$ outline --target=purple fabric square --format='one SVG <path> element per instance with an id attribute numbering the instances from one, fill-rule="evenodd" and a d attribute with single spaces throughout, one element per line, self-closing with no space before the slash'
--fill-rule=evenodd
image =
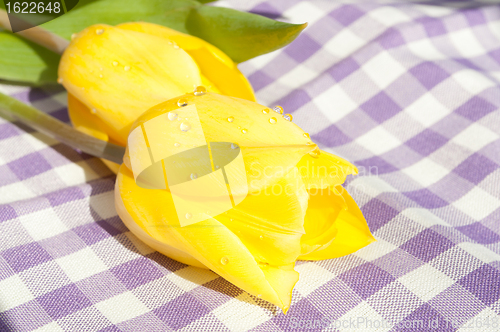
<path id="1" fill-rule="evenodd" d="M 77 311 L 92 305 L 88 298 L 73 284 L 71 284 L 55 290 L 40 297 L 37 300 L 49 315 L 54 319 L 58 319 Z"/>
<path id="2" fill-rule="evenodd" d="M 481 10 L 473 9 L 468 9 L 463 11 L 463 13 L 467 20 L 469 24 L 469 26 L 473 26 L 485 24 L 486 20 Z"/>
<path id="3" fill-rule="evenodd" d="M 496 62 L 500 64 L 500 48 L 493 50 L 488 53 L 490 57 L 494 59 Z"/>
<path id="4" fill-rule="evenodd" d="M 365 171 L 365 174 L 369 175 L 373 175 L 375 176 L 393 172 L 397 171 L 398 169 L 383 159 L 377 156 L 375 156 L 370 158 L 354 162 L 358 169 L 361 175 L 362 171 L 361 167 L 364 167 Z"/>
<path id="5" fill-rule="evenodd" d="M 120 331 L 125 332 L 150 331 L 170 331 L 167 325 L 156 317 L 153 313 L 149 312 L 148 313 L 118 324 Z"/>
<path id="6" fill-rule="evenodd" d="M 68 110 L 66 107 L 64 107 L 50 113 L 51 116 L 63 122 L 67 123 L 71 122 L 70 121 Z"/>
<path id="7" fill-rule="evenodd" d="M 136 259 L 112 268 L 111 272 L 130 290 L 159 278 L 161 278 L 163 275 L 156 266 L 151 263 L 147 258 L 141 257 Z"/>
<path id="8" fill-rule="evenodd" d="M 477 153 L 474 153 L 454 169 L 455 173 L 477 185 L 486 177 L 500 167 L 498 165 L 489 159 Z"/>
<path id="9" fill-rule="evenodd" d="M 307 296 L 307 298 L 321 313 L 326 314 L 333 319 L 337 319 L 346 313 L 349 309 L 354 307 L 361 303 L 363 300 L 352 288 L 339 278 L 334 278 L 315 290 L 314 292 Z M 324 299 L 328 299 L 328 301 L 324 301 Z"/>
<path id="10" fill-rule="evenodd" d="M 349 57 L 337 63 L 327 70 L 327 74 L 328 73 L 338 82 L 342 81 L 343 79 L 359 69 L 359 65 L 354 59 Z"/>
<path id="11" fill-rule="evenodd" d="M 124 232 L 123 231 L 117 227 L 114 226 L 117 224 L 123 226 L 122 222 L 121 221 L 117 215 L 116 217 L 112 217 L 108 219 L 96 221 L 96 224 L 109 234 L 112 236 L 115 236 Z"/>
<path id="12" fill-rule="evenodd" d="M 294 40 L 295 41 L 285 48 L 285 53 L 298 62 L 303 62 L 309 58 L 320 49 L 321 49 L 321 45 L 314 40 L 310 37 L 305 34 L 301 34 L 298 38 Z"/>
<path id="13" fill-rule="evenodd" d="M 482 244 L 491 244 L 495 243 L 500 242 L 500 235 L 499 235 L 490 229 L 484 226 L 479 222 L 464 226 L 457 227 L 458 230 L 476 242 Z"/>
<path id="14" fill-rule="evenodd" d="M 184 264 L 170 258 L 158 252 L 154 252 L 145 256 L 147 257 L 147 258 L 157 263 L 160 269 L 164 271 L 164 273 L 170 272 L 174 272 L 178 270 L 186 267 L 187 265 Z"/>
<path id="15" fill-rule="evenodd" d="M 0 222 L 1 222 L 13 219 L 17 217 L 17 213 L 16 212 L 12 206 L 7 204 L 5 205 L 0 205 Z"/>
<path id="16" fill-rule="evenodd" d="M 46 195 L 45 196 L 53 207 L 72 201 L 85 198 L 85 196 L 79 187 L 70 187 L 69 188 L 65 188 L 58 191 L 52 192 Z"/>
<path id="17" fill-rule="evenodd" d="M 395 209 L 378 199 L 374 198 L 364 205 L 361 209 L 368 223 L 369 227 L 372 232 L 375 232 L 399 214 L 399 211 Z"/>
<path id="18" fill-rule="evenodd" d="M 332 11 L 329 15 L 335 19 L 340 23 L 345 26 L 347 26 L 351 24 L 358 19 L 364 15 L 365 13 L 353 5 L 345 5 L 341 7 Z"/>
<path id="19" fill-rule="evenodd" d="M 425 262 L 428 262 L 442 253 L 453 247 L 454 243 L 449 240 L 445 237 L 430 229 L 426 229 L 401 246 L 401 248 L 409 253 Z"/>
<path id="20" fill-rule="evenodd" d="M 62 257 L 69 254 L 74 253 L 86 247 L 85 243 L 72 231 L 67 231 L 62 233 L 43 240 L 39 241 L 40 245 L 54 258 Z"/>
<path id="21" fill-rule="evenodd" d="M 38 88 L 32 88 L 32 89 L 14 93 L 15 94 L 11 94 L 11 96 L 25 103 L 31 103 L 49 97 L 49 95 L 45 90 Z"/>
<path id="22" fill-rule="evenodd" d="M 445 34 L 447 31 L 443 23 L 440 19 L 426 16 L 416 20 L 416 22 L 418 22 L 422 24 L 426 32 L 429 37 L 433 37 Z"/>
<path id="23" fill-rule="evenodd" d="M 487 305 L 491 305 L 497 301 L 500 297 L 500 271 L 499 271 L 488 265 L 484 265 L 478 269 L 477 269 L 461 279 L 459 283 Z"/>
<path id="24" fill-rule="evenodd" d="M 0 124 L 0 140 L 7 139 L 7 138 L 19 135 L 21 132 L 16 126 L 11 123 L 2 123 L 4 124 Z"/>
<path id="25" fill-rule="evenodd" d="M 0 312 L 0 331 L 32 331 L 50 322 L 50 318 L 35 299 L 4 312 Z M 5 325 L 7 328 L 4 329 Z"/>
<path id="26" fill-rule="evenodd" d="M 394 102 L 385 92 L 382 91 L 376 95 L 360 106 L 369 116 L 379 123 L 381 123 L 389 119 L 401 111 L 401 107 Z"/>
<path id="27" fill-rule="evenodd" d="M 256 14 L 269 18 L 274 19 L 281 17 L 281 12 L 269 4 L 267 3 L 260 3 L 260 4 L 254 7 L 250 12 Z"/>
<path id="28" fill-rule="evenodd" d="M 451 322 L 447 320 L 435 309 L 427 303 L 424 304 L 410 314 L 410 315 L 403 319 L 403 322 L 412 322 L 412 326 L 406 328 L 394 330 L 393 331 L 401 332 L 406 331 L 428 331 L 451 332 L 456 331 Z"/>
<path id="29" fill-rule="evenodd" d="M 393 28 L 388 28 L 381 36 L 377 38 L 377 39 L 381 46 L 385 48 L 385 49 L 389 49 L 397 47 L 402 45 L 405 44 L 405 40 L 399 31 Z"/>
<path id="30" fill-rule="evenodd" d="M 343 145 L 351 142 L 352 140 L 347 136 L 339 129 L 335 125 L 331 125 L 331 126 L 314 135 L 312 135 L 312 139 L 316 142 L 321 143 L 329 147 L 334 147 Z"/>
<path id="31" fill-rule="evenodd" d="M 472 121 L 477 121 L 486 115 L 494 111 L 497 107 L 484 99 L 478 96 L 474 96 L 458 108 L 457 108 L 455 112 L 460 115 Z"/>
<path id="32" fill-rule="evenodd" d="M 415 136 L 406 142 L 407 145 L 415 151 L 419 153 L 424 156 L 428 156 L 429 155 L 441 147 L 449 141 L 441 135 L 430 129 L 426 129 L 421 133 Z"/>
<path id="33" fill-rule="evenodd" d="M 20 180 L 24 180 L 37 175 L 45 172 L 51 169 L 50 165 L 39 153 L 35 152 L 25 156 L 13 161 L 8 164 L 9 168 L 13 171 Z"/>
<path id="34" fill-rule="evenodd" d="M 385 271 L 376 265 L 371 263 L 366 263 L 349 270 L 338 277 L 345 282 L 358 294 L 365 300 L 369 297 L 374 294 L 387 285 L 395 280 L 395 278 Z"/>
<path id="35" fill-rule="evenodd" d="M 428 209 L 434 209 L 443 207 L 449 204 L 448 202 L 442 199 L 438 196 L 429 190 L 425 188 L 422 189 L 408 192 L 404 192 L 403 194 L 417 203 L 422 207 Z"/>
<path id="36" fill-rule="evenodd" d="M 307 103 L 312 99 L 305 90 L 295 90 L 277 102 L 277 104 L 282 106 L 284 110 L 284 113 L 292 113 Z"/>
<path id="37" fill-rule="evenodd" d="M 87 245 L 91 245 L 103 240 L 111 236 L 108 232 L 103 229 L 98 223 L 90 223 L 74 228 L 73 232 L 79 236 Z"/>
<path id="38" fill-rule="evenodd" d="M 260 90 L 274 81 L 274 80 L 267 75 L 266 75 L 264 71 L 260 70 L 259 70 L 249 76 L 248 79 L 250 82 L 252 86 L 255 91 L 259 91 Z"/>
<path id="39" fill-rule="evenodd" d="M 112 325 L 98 331 L 99 332 L 123 332 L 123 330 L 119 329 L 117 326 L 113 325 Z"/>
<path id="40" fill-rule="evenodd" d="M 410 69 L 410 73 L 417 78 L 420 83 L 429 90 L 430 90 L 438 84 L 450 76 L 448 73 L 439 66 L 434 63 L 430 62 L 424 62 Z"/>
<path id="41" fill-rule="evenodd" d="M 85 295 L 91 302 L 96 303 L 108 299 L 112 297 L 123 293 L 127 291 L 123 284 L 109 271 L 103 271 L 103 272 L 93 275 L 85 279 L 81 280 L 76 283 L 77 286 Z"/>
<path id="42" fill-rule="evenodd" d="M 327 326 L 325 323 L 323 314 L 321 314 L 315 306 L 306 299 L 302 299 L 291 307 L 285 316 L 281 311 L 272 320 L 272 322 L 284 331 L 296 330 L 299 331 L 320 331 Z M 319 326 L 314 326 L 315 321 L 317 322 Z"/>
<path id="43" fill-rule="evenodd" d="M 180 329 L 205 315 L 209 313 L 208 308 L 197 300 L 197 299 L 188 293 L 187 292 L 166 304 L 154 310 L 154 313 L 169 326 L 175 330 Z"/>
<path id="44" fill-rule="evenodd" d="M 417 258 L 398 248 L 387 254 L 373 261 L 372 263 L 380 267 L 395 277 L 398 278 L 414 270 L 424 264 L 424 263 Z"/>
<path id="45" fill-rule="evenodd" d="M 48 261 L 53 258 L 37 243 L 29 243 L 17 247 L 11 248 L 5 251 L 1 254 L 2 256 L 15 272 L 20 272 L 32 267 Z"/>

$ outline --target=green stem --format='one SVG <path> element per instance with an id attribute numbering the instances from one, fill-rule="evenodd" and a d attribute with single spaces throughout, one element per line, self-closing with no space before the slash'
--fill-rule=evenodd
<path id="1" fill-rule="evenodd" d="M 106 159 L 119 164 L 123 163 L 123 157 L 125 152 L 125 148 L 93 137 L 83 133 L 49 115 L 37 109 L 27 105 L 7 95 L 0 93 L 0 115 L 11 121 L 17 120 L 44 134 L 57 140 L 74 148 L 97 157 Z"/>

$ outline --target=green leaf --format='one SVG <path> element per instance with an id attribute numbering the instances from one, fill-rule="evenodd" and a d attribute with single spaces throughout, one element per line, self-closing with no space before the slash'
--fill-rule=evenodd
<path id="1" fill-rule="evenodd" d="M 288 44 L 295 39 L 298 35 L 308 24 L 292 24 L 276 21 L 259 15 L 248 13 L 226 8 L 207 6 L 201 6 L 192 10 L 186 22 L 186 27 L 189 33 L 199 37 L 211 43 L 219 48 L 232 58 L 236 62 L 242 62 L 252 58 L 278 49 Z"/>
<path id="2" fill-rule="evenodd" d="M 0 31 L 0 78 L 13 81 L 24 82 L 37 85 L 48 83 L 55 83 L 57 79 L 57 67 L 59 62 L 60 56 L 42 47 L 24 39 L 7 31 Z"/>

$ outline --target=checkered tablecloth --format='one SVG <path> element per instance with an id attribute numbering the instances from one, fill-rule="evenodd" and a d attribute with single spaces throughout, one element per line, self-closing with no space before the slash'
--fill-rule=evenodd
<path id="1" fill-rule="evenodd" d="M 290 46 L 240 65 L 254 86 L 259 101 L 266 105 L 281 104 L 321 147 L 356 163 L 361 174 L 347 181 L 346 186 L 361 208 L 378 242 L 346 257 L 316 262 L 299 262 L 296 267 L 301 277 L 293 292 L 293 303 L 287 315 L 268 303 L 247 294 L 211 272 L 187 266 L 154 252 L 129 232 L 117 216 L 113 201 L 114 176 L 98 159 L 77 152 L 26 127 L 0 119 L 0 331 L 392 331 L 500 331 L 500 287 L 500 6 L 492 2 L 428 2 L 419 4 L 406 2 L 304 1 L 279 0 L 251 1 L 237 0 L 218 4 L 297 23 L 309 22 L 308 28 Z M 68 122 L 65 92 L 59 87 L 30 89 L 3 84 L 0 90 Z"/>

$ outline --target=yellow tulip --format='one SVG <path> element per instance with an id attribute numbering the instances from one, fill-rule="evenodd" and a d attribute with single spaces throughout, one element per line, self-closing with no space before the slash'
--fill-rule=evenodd
<path id="1" fill-rule="evenodd" d="M 197 95 L 191 93 L 160 103 L 141 115 L 132 126 L 126 155 L 118 173 L 115 191 L 115 203 L 119 215 L 130 230 L 143 241 L 160 252 L 183 263 L 212 270 L 227 280 L 251 294 L 277 305 L 285 312 L 290 307 L 292 290 L 299 277 L 293 266 L 297 260 L 321 260 L 347 255 L 374 241 L 363 216 L 355 202 L 341 185 L 348 174 L 357 174 L 355 166 L 343 159 L 318 149 L 303 130 L 280 114 L 254 102 L 212 93 Z M 244 192 L 244 187 L 248 189 L 248 195 L 238 204 L 221 214 L 210 216 L 199 222 L 182 226 L 182 215 L 176 214 L 175 194 L 170 186 L 160 189 L 147 189 L 137 185 L 134 167 L 150 162 L 147 150 L 154 154 L 156 147 L 161 147 L 164 155 L 175 155 L 181 147 L 191 148 L 199 135 L 188 136 L 177 119 L 192 121 L 193 114 L 187 111 L 186 105 L 195 107 L 206 142 L 230 142 L 238 146 L 243 156 L 246 173 L 245 184 L 237 181 L 230 188 L 233 195 Z M 159 118 L 166 127 L 160 135 L 148 135 L 148 147 L 138 147 L 133 132 L 143 133 L 148 123 Z M 205 192 L 193 192 L 186 195 L 205 196 Z M 168 159 L 162 161 L 164 171 Z M 142 152 L 145 160 L 139 160 Z"/>
<path id="2" fill-rule="evenodd" d="M 250 84 L 230 58 L 216 47 L 201 39 L 156 24 L 140 22 L 122 24 L 115 27 L 103 24 L 93 25 L 74 35 L 70 44 L 63 54 L 59 67 L 59 81 L 68 91 L 68 108 L 71 121 L 76 128 L 98 138 L 125 146 L 132 123 L 145 111 L 156 104 L 191 91 L 197 86 L 204 85 L 210 91 L 255 101 L 255 97 Z M 116 171 L 118 165 L 108 162 L 108 166 Z"/>

